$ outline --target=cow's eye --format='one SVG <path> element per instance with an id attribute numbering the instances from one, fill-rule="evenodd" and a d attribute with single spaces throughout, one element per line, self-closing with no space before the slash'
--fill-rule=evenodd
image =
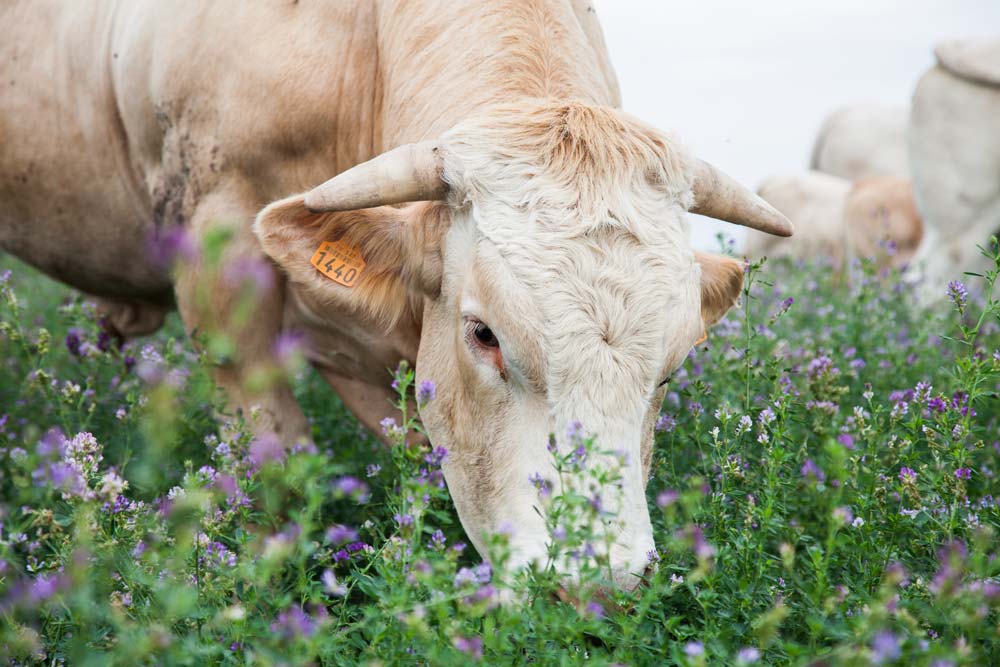
<path id="1" fill-rule="evenodd" d="M 479 343 L 486 347 L 494 348 L 499 347 L 499 342 L 491 329 L 485 324 L 480 322 L 475 325 L 473 333 Z"/>
<path id="2" fill-rule="evenodd" d="M 672 374 L 668 376 L 658 385 L 658 389 L 669 383 L 673 378 L 673 374 Z"/>

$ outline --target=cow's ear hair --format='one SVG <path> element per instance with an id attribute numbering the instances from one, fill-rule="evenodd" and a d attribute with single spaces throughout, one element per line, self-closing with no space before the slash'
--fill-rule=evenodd
<path id="1" fill-rule="evenodd" d="M 396 323 L 416 301 L 426 296 L 436 297 L 440 292 L 442 273 L 441 238 L 449 213 L 443 204 L 420 202 L 399 208 L 387 206 L 343 212 L 312 212 L 304 205 L 304 195 L 300 194 L 273 203 L 260 212 L 254 224 L 254 230 L 266 254 L 283 269 L 291 281 L 309 292 L 311 297 L 321 303 L 348 305 L 371 316 L 387 325 Z M 326 240 L 360 253 L 364 265 L 352 287 L 342 286 L 319 271 L 310 261 Z"/>
<path id="2" fill-rule="evenodd" d="M 743 287 L 744 271 L 744 262 L 728 257 L 714 254 L 695 251 L 695 257 L 701 268 L 701 307 L 702 317 L 706 328 L 711 326 L 723 317 L 733 306 L 737 305 Z"/>

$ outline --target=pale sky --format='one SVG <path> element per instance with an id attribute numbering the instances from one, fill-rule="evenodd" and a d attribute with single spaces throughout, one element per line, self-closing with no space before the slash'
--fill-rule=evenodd
<path id="1" fill-rule="evenodd" d="M 805 170 L 815 134 L 826 115 L 842 105 L 868 101 L 906 106 L 919 76 L 933 64 L 932 45 L 943 39 L 1000 35 L 1000 0 L 627 0 L 594 0 L 622 89 L 624 109 L 659 128 L 675 132 L 693 150 L 753 189 L 768 175 Z M 715 231 L 730 225 L 692 224 L 692 241 L 698 247 L 715 249 Z"/>

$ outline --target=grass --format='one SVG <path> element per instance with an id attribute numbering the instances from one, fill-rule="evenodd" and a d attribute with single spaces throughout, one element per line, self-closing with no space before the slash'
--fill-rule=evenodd
<path id="1" fill-rule="evenodd" d="M 918 305 L 908 282 L 865 261 L 849 282 L 820 264 L 750 266 L 742 311 L 732 313 L 674 376 L 657 428 L 657 448 L 648 493 L 657 545 L 655 573 L 635 593 L 592 594 L 606 571 L 586 547 L 596 538 L 585 527 L 595 510 L 586 497 L 540 488 L 539 504 L 551 528 L 550 564 L 568 559 L 580 569 L 581 587 L 566 597 L 551 567 L 513 573 L 505 568 L 507 535 L 492 536 L 490 554 L 476 554 L 461 530 L 439 468 L 445 452 L 405 442 L 420 425 L 413 416 L 389 428 L 398 445 L 387 449 L 362 430 L 316 374 L 292 362 L 297 395 L 312 423 L 315 447 L 287 454 L 252 437 L 245 422 L 217 416 L 221 400 L 209 377 L 207 360 L 193 351 L 175 317 L 158 336 L 119 349 L 104 337 L 83 299 L 7 258 L 0 263 L 0 462 L 0 659 L 16 665 L 449 665 L 485 664 L 702 665 L 1000 665 L 997 463 L 1000 458 L 1000 306 L 991 294 L 996 272 L 945 288 L 951 300 L 929 309 Z M 615 471 L 593 469 L 569 458 L 556 461 L 565 473 L 611 484 Z M 411 369 L 396 369 L 401 403 L 413 393 Z M 579 440 L 583 448 L 600 448 L 600 437 Z"/>

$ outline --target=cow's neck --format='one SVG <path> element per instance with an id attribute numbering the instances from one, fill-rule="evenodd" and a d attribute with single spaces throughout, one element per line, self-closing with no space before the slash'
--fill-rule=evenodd
<path id="1" fill-rule="evenodd" d="M 581 21 L 596 21 L 586 5 L 565 0 L 436 0 L 421 2 L 395 0 L 382 3 L 379 19 L 379 68 L 382 79 L 381 126 L 375 137 L 381 137 L 380 151 L 410 141 L 435 138 L 466 116 L 492 105 L 537 98 L 574 99 L 604 105 L 617 105 L 617 85 L 610 71 L 602 41 L 586 31 Z"/>

